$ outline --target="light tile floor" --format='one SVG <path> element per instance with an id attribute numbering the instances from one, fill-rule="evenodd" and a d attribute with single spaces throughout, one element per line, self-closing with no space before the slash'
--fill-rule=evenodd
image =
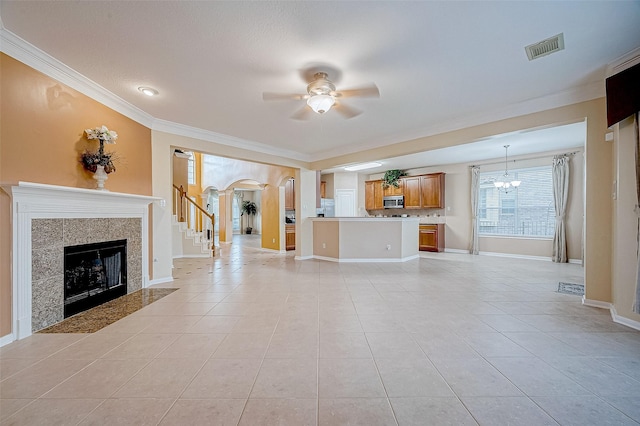
<path id="1" fill-rule="evenodd" d="M 581 306 L 581 297 L 556 293 L 558 281 L 582 283 L 581 266 L 448 253 L 425 254 L 421 259 L 400 264 L 339 264 L 312 260 L 295 261 L 292 254 L 275 254 L 236 244 L 223 248 L 220 258 L 175 260 L 175 281 L 163 287 L 179 287 L 178 291 L 93 334 L 39 334 L 0 348 L 0 417 L 3 425 L 368 425 L 637 425 L 640 421 L 640 333 L 612 322 L 607 311 Z"/>

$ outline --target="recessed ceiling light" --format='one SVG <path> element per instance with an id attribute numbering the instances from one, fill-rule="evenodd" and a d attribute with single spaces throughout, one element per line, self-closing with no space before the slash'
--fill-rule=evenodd
<path id="1" fill-rule="evenodd" d="M 371 162 L 369 163 L 364 163 L 345 167 L 344 169 L 348 171 L 356 171 L 361 170 L 378 167 L 382 165 L 381 163 L 377 162 Z"/>
<path id="2" fill-rule="evenodd" d="M 158 91 L 152 88 L 148 87 L 139 87 L 138 90 L 142 93 L 150 97 L 158 95 L 159 93 Z"/>

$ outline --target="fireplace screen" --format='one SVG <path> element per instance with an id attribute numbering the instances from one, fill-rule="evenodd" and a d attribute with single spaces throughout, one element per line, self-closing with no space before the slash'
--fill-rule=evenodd
<path id="1" fill-rule="evenodd" d="M 120 240 L 99 243 L 64 247 L 65 288 L 64 293 L 64 314 L 65 318 L 118 297 L 126 294 L 127 286 L 126 253 L 126 240 Z"/>

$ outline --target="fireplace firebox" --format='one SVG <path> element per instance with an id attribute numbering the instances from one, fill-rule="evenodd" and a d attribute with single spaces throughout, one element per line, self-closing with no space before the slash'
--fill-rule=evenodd
<path id="1" fill-rule="evenodd" d="M 122 240 L 72 246 L 64 247 L 64 269 L 65 273 L 64 300 L 64 318 L 71 316 L 126 294 L 127 290 L 127 240 Z"/>

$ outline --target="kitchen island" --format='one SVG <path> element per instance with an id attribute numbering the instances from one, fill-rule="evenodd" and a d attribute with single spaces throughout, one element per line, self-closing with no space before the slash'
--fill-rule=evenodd
<path id="1" fill-rule="evenodd" d="M 418 252 L 419 218 L 415 217 L 347 217 L 325 218 L 311 218 L 313 222 L 313 257 L 319 259 L 340 262 L 402 262 L 414 259 L 419 257 Z"/>

